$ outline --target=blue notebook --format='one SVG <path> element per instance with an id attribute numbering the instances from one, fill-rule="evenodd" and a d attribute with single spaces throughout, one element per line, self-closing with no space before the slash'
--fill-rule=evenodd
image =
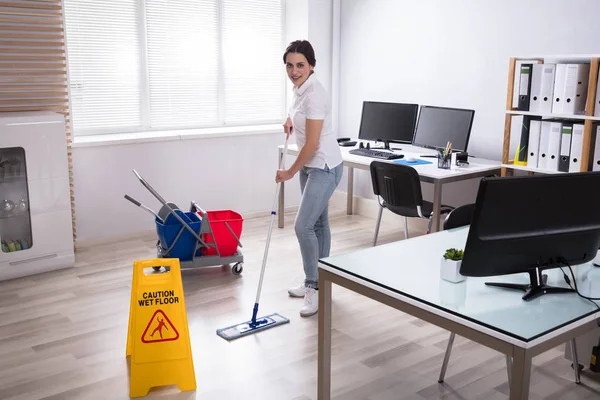
<path id="1" fill-rule="evenodd" d="M 396 163 L 397 163 L 410 166 L 420 165 L 427 164 L 432 164 L 432 162 L 430 161 L 419 159 L 418 160 L 413 162 L 409 162 L 403 159 L 398 159 L 393 161 Z"/>

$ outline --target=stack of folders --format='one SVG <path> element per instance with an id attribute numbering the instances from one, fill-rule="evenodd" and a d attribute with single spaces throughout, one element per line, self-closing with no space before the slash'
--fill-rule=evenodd
<path id="1" fill-rule="evenodd" d="M 514 159 L 514 164 L 556 172 L 580 172 L 582 168 L 584 125 L 583 121 L 571 120 L 556 118 L 543 118 L 535 116 L 513 116 L 511 124 L 511 136 L 516 134 L 519 140 Z M 591 153 L 587 170 L 600 171 L 600 122 L 592 126 Z"/>
<path id="2" fill-rule="evenodd" d="M 556 64 L 542 63 L 538 61 L 521 61 L 515 73 L 515 91 L 519 94 L 513 98 L 513 107 L 521 111 L 528 111 L 535 114 L 545 115 L 549 114 L 584 115 L 586 105 L 590 71 L 590 64 L 583 63 L 577 64 Z M 595 111 L 596 115 L 600 115 L 600 105 L 596 103 Z"/>

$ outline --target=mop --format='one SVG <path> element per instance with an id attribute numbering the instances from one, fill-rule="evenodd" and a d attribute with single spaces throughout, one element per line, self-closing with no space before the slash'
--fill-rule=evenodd
<path id="1" fill-rule="evenodd" d="M 266 263 L 273 225 L 276 214 L 276 205 L 279 194 L 281 183 L 277 184 L 275 197 L 271 214 L 269 229 L 263 259 L 262 266 L 257 293 L 251 320 L 221 329 L 217 329 L 217 335 L 227 340 L 232 340 L 263 330 L 288 323 L 290 320 L 277 313 L 271 314 L 263 317 L 257 318 L 259 302 Z M 279 169 L 285 168 L 285 160 L 289 137 L 286 137 L 283 153 Z"/>

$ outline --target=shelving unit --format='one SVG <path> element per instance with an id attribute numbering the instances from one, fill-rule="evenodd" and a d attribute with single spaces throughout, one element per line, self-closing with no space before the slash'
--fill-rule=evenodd
<path id="1" fill-rule="evenodd" d="M 519 165 L 515 165 L 510 153 L 511 148 L 511 124 L 513 115 L 536 116 L 545 119 L 556 118 L 583 122 L 584 126 L 583 143 L 583 149 L 581 161 L 581 172 L 587 172 L 589 168 L 589 161 L 593 151 L 591 147 L 592 139 L 592 128 L 594 124 L 600 121 L 600 116 L 594 116 L 597 99 L 596 95 L 598 90 L 598 77 L 600 61 L 600 55 L 551 55 L 549 56 L 522 56 L 510 58 L 509 63 L 508 83 L 502 161 L 502 176 L 512 175 L 515 170 L 526 171 L 531 174 L 538 173 L 565 173 L 557 171 L 535 168 Z M 590 64 L 589 78 L 585 108 L 585 114 L 559 114 L 549 113 L 541 114 L 515 109 L 513 105 L 514 86 L 517 60 L 535 60 L 543 64 L 579 63 Z"/>
<path id="2" fill-rule="evenodd" d="M 566 119 L 581 120 L 583 121 L 587 120 L 596 121 L 600 121 L 600 117 L 582 115 L 560 114 L 541 114 L 525 111 L 511 110 L 507 110 L 507 114 L 518 115 L 523 115 L 536 116 L 544 118 L 561 118 Z"/>

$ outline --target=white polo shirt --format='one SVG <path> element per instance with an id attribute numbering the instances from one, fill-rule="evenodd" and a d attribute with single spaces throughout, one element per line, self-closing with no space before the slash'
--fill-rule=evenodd
<path id="1" fill-rule="evenodd" d="M 323 168 L 327 165 L 331 170 L 342 162 L 342 157 L 340 148 L 333 130 L 331 110 L 331 106 L 328 92 L 313 73 L 309 77 L 299 88 L 294 87 L 294 93 L 292 105 L 290 109 L 290 115 L 294 128 L 292 136 L 295 137 L 299 150 L 303 147 L 306 142 L 306 119 L 324 120 L 322 129 L 318 145 L 312 157 L 304 166 L 310 167 Z"/>

